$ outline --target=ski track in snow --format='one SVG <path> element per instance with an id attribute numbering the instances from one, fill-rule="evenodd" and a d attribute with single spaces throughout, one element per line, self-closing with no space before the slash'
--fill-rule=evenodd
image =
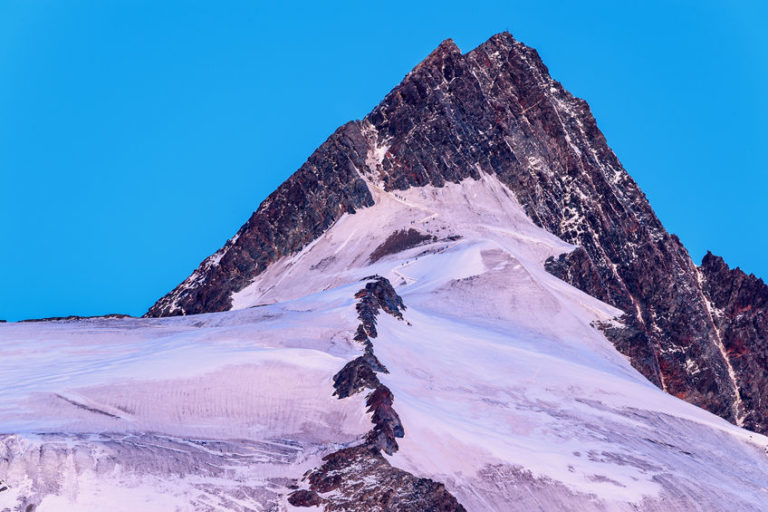
<path id="1" fill-rule="evenodd" d="M 391 373 L 379 376 L 392 393 L 407 433 L 389 462 L 416 475 L 441 480 L 469 511 L 555 509 L 571 506 L 578 510 L 764 510 L 768 499 L 768 440 L 660 391 L 638 374 L 591 323 L 612 320 L 619 312 L 544 272 L 544 259 L 574 248 L 532 224 L 509 191 L 492 176 L 481 180 L 389 193 L 371 186 L 377 205 L 341 218 L 329 231 L 299 253 L 278 261 L 232 298 L 235 311 L 164 319 L 101 319 L 0 325 L 3 354 L 0 364 L 0 479 L 10 488 L 0 492 L 0 511 L 35 504 L 37 512 L 71 510 L 298 510 L 284 501 L 289 485 L 318 464 L 322 455 L 359 440 L 371 427 L 361 394 L 342 401 L 333 397 L 332 376 L 361 350 L 349 337 L 357 323 L 353 299 L 363 277 L 378 273 L 390 279 L 407 306 L 404 323 L 380 315 L 375 352 Z M 394 231 L 414 228 L 437 240 L 368 263 L 371 252 Z"/>

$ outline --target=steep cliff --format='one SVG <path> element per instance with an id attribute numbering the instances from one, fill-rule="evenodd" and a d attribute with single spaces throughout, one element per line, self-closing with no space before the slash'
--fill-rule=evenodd
<path id="1" fill-rule="evenodd" d="M 739 269 L 730 269 L 723 259 L 709 253 L 704 257 L 701 267 L 703 289 L 710 302 L 720 339 L 727 354 L 745 411 L 744 425 L 748 428 L 761 432 L 768 431 L 767 415 L 768 405 L 768 342 L 768 286 L 760 279 L 752 275 L 748 275 Z"/>

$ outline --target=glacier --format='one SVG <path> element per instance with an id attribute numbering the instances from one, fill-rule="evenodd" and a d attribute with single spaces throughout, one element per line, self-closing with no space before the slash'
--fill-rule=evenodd
<path id="1" fill-rule="evenodd" d="M 636 371 L 596 326 L 617 321 L 622 312 L 557 279 L 543 268 L 545 260 L 576 248 L 533 224 L 511 191 L 493 175 L 481 174 L 481 179 L 389 192 L 367 177 L 375 205 L 341 217 L 322 235 L 298 252 L 279 259 L 232 297 L 232 311 L 166 318 L 123 318 L 0 324 L 0 384 L 5 394 L 0 409 L 0 479 L 9 489 L 0 492 L 0 510 L 44 511 L 212 511 L 313 510 L 291 505 L 286 498 L 293 490 L 307 487 L 305 476 L 327 453 L 358 444 L 372 425 L 362 394 L 340 400 L 333 396 L 333 376 L 363 349 L 353 338 L 356 324 L 355 295 L 366 276 L 381 275 L 390 281 L 407 306 L 401 321 L 383 314 L 378 321 L 375 354 L 390 372 L 378 376 L 394 395 L 394 405 L 406 430 L 397 453 L 385 456 L 392 466 L 442 483 L 469 511 L 577 510 L 584 511 L 761 511 L 768 502 L 768 439 L 663 392 Z M 414 229 L 425 238 L 414 246 L 392 249 L 372 263 L 371 254 L 395 232 Z"/>

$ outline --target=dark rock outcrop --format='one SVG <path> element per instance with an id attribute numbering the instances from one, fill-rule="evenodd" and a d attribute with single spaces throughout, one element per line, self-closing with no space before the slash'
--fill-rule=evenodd
<path id="1" fill-rule="evenodd" d="M 195 273 L 149 311 L 151 317 L 228 309 L 232 292 L 241 289 L 274 260 L 298 250 L 324 232 L 342 214 L 373 204 L 365 180 L 374 181 L 388 190 L 444 184 L 491 174 L 507 185 L 535 223 L 580 249 L 546 263 L 551 272 L 582 290 L 624 311 L 623 328 L 607 327 L 605 333 L 643 375 L 668 392 L 707 409 L 735 423 L 766 432 L 768 389 L 747 390 L 744 384 L 761 361 L 757 356 L 747 365 L 733 359 L 742 352 L 737 343 L 721 337 L 722 321 L 710 308 L 699 271 L 677 237 L 666 232 L 645 197 L 608 146 L 586 102 L 571 95 L 550 75 L 536 52 L 503 32 L 464 55 L 450 39 L 444 42 L 397 85 L 370 114 L 337 130 L 310 158 L 308 162 L 265 201 L 233 240 L 201 265 Z M 751 337 L 756 345 L 767 337 L 764 326 L 755 323 Z M 364 320 L 360 336 L 375 333 L 375 325 Z M 745 332 L 743 327 L 727 327 L 728 333 Z"/>
<path id="2" fill-rule="evenodd" d="M 322 505 L 322 500 L 316 492 L 310 490 L 302 489 L 291 493 L 288 497 L 288 500 L 291 505 L 299 507 L 310 507 Z"/>
<path id="3" fill-rule="evenodd" d="M 394 397 L 391 391 L 381 383 L 373 392 L 369 394 L 366 400 L 366 404 L 368 407 L 368 412 L 372 413 L 372 422 L 374 426 L 373 430 L 369 432 L 366 441 L 372 446 L 391 455 L 399 449 L 396 439 L 404 437 L 405 432 L 399 416 L 393 408 Z"/>
<path id="4" fill-rule="evenodd" d="M 375 355 L 372 340 L 378 336 L 376 329 L 376 317 L 382 311 L 402 321 L 402 312 L 406 309 L 403 301 L 386 278 L 374 275 L 362 279 L 368 283 L 354 295 L 357 300 L 356 309 L 360 321 L 354 340 L 363 345 L 363 355 L 350 361 L 333 377 L 334 395 L 341 399 L 346 398 L 367 389 L 372 390 L 365 401 L 371 415 L 374 427 L 366 437 L 366 444 L 378 450 L 382 450 L 391 456 L 399 449 L 396 439 L 404 437 L 404 430 L 399 417 L 393 408 L 394 397 L 390 390 L 379 381 L 376 373 L 389 373 L 386 368 Z"/>
<path id="5" fill-rule="evenodd" d="M 323 465 L 309 474 L 307 479 L 311 490 L 305 492 L 329 493 L 328 497 L 320 497 L 324 511 L 407 512 L 465 512 L 464 507 L 448 492 L 443 484 L 426 478 L 419 478 L 403 470 L 393 467 L 389 463 L 378 451 L 366 445 L 360 445 L 335 452 L 325 457 Z"/>
<path id="6" fill-rule="evenodd" d="M 376 389 L 380 383 L 376 375 L 376 372 L 365 358 L 361 356 L 349 362 L 334 376 L 333 380 L 335 391 L 335 395 L 342 399 L 362 391 L 364 389 Z"/>
<path id="7" fill-rule="evenodd" d="M 356 308 L 361 323 L 358 329 L 358 334 L 362 333 L 369 337 L 374 338 L 377 336 L 376 325 L 376 317 L 380 309 L 398 319 L 402 319 L 402 313 L 405 309 L 402 299 L 396 292 L 388 280 L 379 276 L 369 276 L 362 280 L 372 280 L 366 284 L 365 288 L 359 291 L 355 296 L 358 301 Z"/>
<path id="8" fill-rule="evenodd" d="M 744 408 L 744 426 L 757 432 L 768 432 L 768 356 L 768 285 L 754 275 L 747 275 L 738 268 L 730 269 L 723 259 L 708 253 L 703 259 L 700 269 L 702 274 L 703 288 L 712 305 L 715 320 L 724 349 L 727 354 Z"/>
<path id="9" fill-rule="evenodd" d="M 408 230 L 400 230 L 393 233 L 380 245 L 374 249 L 369 258 L 370 262 L 375 262 L 387 255 L 396 253 L 418 246 L 425 242 L 433 240 L 435 237 L 430 235 L 426 235 L 410 227 Z"/>
<path id="10" fill-rule="evenodd" d="M 370 282 L 354 296 L 358 299 L 356 306 L 360 322 L 355 340 L 364 345 L 364 355 L 353 360 L 334 376 L 335 395 L 341 400 L 366 389 L 372 389 L 366 399 L 367 412 L 372 413 L 371 420 L 374 426 L 363 438 L 362 443 L 336 451 L 324 457 L 322 466 L 305 474 L 303 479 L 310 488 L 295 490 L 288 495 L 289 504 L 300 507 L 321 506 L 327 511 L 383 512 L 388 511 L 430 511 L 461 512 L 465 510 L 443 484 L 426 478 L 419 478 L 410 473 L 394 467 L 382 456 L 381 451 L 392 456 L 399 448 L 395 438 L 404 438 L 405 432 L 401 420 L 393 408 L 394 394 L 379 381 L 375 373 L 387 371 L 374 355 L 372 338 L 377 338 L 376 319 L 381 310 L 401 320 L 405 305 L 388 280 L 379 276 L 369 276 L 362 280 Z"/>

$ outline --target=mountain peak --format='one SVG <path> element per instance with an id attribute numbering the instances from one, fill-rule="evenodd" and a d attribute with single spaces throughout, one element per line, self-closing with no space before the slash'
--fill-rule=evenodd
<path id="1" fill-rule="evenodd" d="M 452 39 L 448 38 L 443 41 L 422 61 L 409 73 L 409 76 L 423 69 L 442 68 L 445 64 L 447 62 L 461 58 L 462 52 Z"/>
<path id="2" fill-rule="evenodd" d="M 503 31 L 493 35 L 484 43 L 478 47 L 482 48 L 488 45 L 505 46 L 510 48 L 517 44 L 523 44 L 516 40 L 513 34 L 508 31 Z"/>
<path id="3" fill-rule="evenodd" d="M 452 38 L 447 38 L 441 42 L 438 46 L 430 55 L 430 56 L 438 53 L 447 55 L 456 53 L 461 54 L 461 51 Z"/>
<path id="4" fill-rule="evenodd" d="M 728 334 L 710 309 L 705 282 L 683 245 L 661 225 L 644 195 L 612 152 L 585 102 L 571 95 L 552 79 L 536 51 L 503 31 L 464 55 L 451 39 L 445 40 L 397 86 L 360 122 L 350 122 L 327 139 L 298 171 L 270 195 L 231 241 L 203 263 L 191 276 L 152 307 L 147 316 L 168 316 L 227 310 L 255 305 L 274 292 L 260 288 L 260 276 L 278 263 L 281 268 L 305 257 L 320 240 L 336 239 L 328 232 L 344 219 L 379 204 L 385 197 L 415 188 L 427 191 L 472 181 L 494 189 L 492 196 L 499 211 L 485 213 L 494 219 L 505 214 L 497 187 L 519 204 L 531 221 L 565 243 L 563 253 L 546 261 L 547 270 L 586 293 L 622 310 L 621 327 L 607 326 L 604 333 L 646 378 L 661 388 L 740 425 L 768 432 L 768 411 L 755 408 L 747 372 L 741 372 L 723 342 Z M 412 225 L 383 226 L 375 217 L 363 232 L 349 233 L 313 271 L 328 267 L 353 245 L 366 244 L 344 270 L 367 272 L 371 254 L 395 232 L 408 232 Z M 298 276 L 293 284 L 283 275 L 270 285 L 309 293 L 324 289 L 330 283 Z M 401 240 L 423 240 L 438 235 L 425 229 Z M 444 236 L 460 238 L 465 235 L 457 228 Z M 768 386 L 757 398 L 768 400 Z"/>
<path id="5" fill-rule="evenodd" d="M 170 319 L 111 318 L 1 325 L 4 342 L 0 447 L 0 498 L 21 510 L 72 507 L 91 510 L 106 499 L 153 510 L 290 510 L 297 506 L 354 512 L 432 510 L 448 512 L 530 510 L 764 510 L 768 473 L 764 456 L 768 438 L 745 431 L 768 432 L 768 286 L 709 253 L 697 268 L 677 237 L 668 233 L 603 138 L 587 105 L 554 82 L 535 51 L 502 32 L 464 55 L 447 39 L 396 86 L 368 116 L 339 127 L 292 176 L 271 193 L 235 235 L 147 313 L 149 317 L 212 314 Z"/>
<path id="6" fill-rule="evenodd" d="M 726 270 L 730 270 L 728 266 L 725 262 L 723 258 L 714 254 L 708 250 L 702 260 L 701 267 L 706 268 L 723 268 Z"/>

